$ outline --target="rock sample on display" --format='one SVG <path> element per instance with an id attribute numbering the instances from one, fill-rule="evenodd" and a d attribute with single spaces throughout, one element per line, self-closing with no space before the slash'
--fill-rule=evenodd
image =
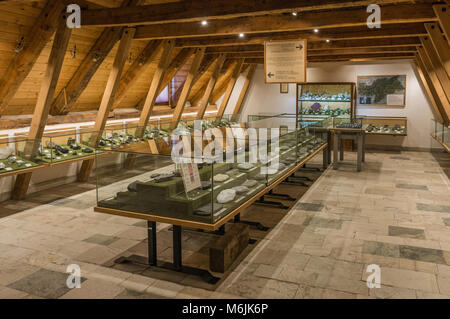
<path id="1" fill-rule="evenodd" d="M 0 162 L 0 170 L 7 168 L 6 167 L 6 165 L 5 164 Z"/>
<path id="2" fill-rule="evenodd" d="M 157 183 L 169 181 L 175 176 L 172 174 L 162 174 L 160 175 L 154 179 Z"/>
<path id="3" fill-rule="evenodd" d="M 229 176 L 231 176 L 235 175 L 239 173 L 239 170 L 237 169 L 232 169 L 228 171 L 225 173 L 225 174 Z"/>
<path id="4" fill-rule="evenodd" d="M 223 182 L 229 179 L 229 176 L 225 174 L 218 174 L 216 175 L 215 175 L 213 179 L 215 183 L 216 182 Z"/>
<path id="5" fill-rule="evenodd" d="M 237 194 L 242 194 L 247 193 L 249 192 L 249 188 L 245 186 L 241 185 L 242 186 L 236 186 L 232 188 L 236 193 Z"/>
<path id="6" fill-rule="evenodd" d="M 248 180 L 241 185 L 249 188 L 250 188 L 254 186 L 258 183 L 256 180 L 248 179 L 250 180 Z"/>
<path id="7" fill-rule="evenodd" d="M 7 160 L 9 164 L 12 164 L 16 163 L 17 159 L 16 156 L 9 156 Z"/>
<path id="8" fill-rule="evenodd" d="M 205 205 L 204 205 L 194 212 L 195 215 L 204 216 L 209 216 L 215 213 L 223 208 L 223 206 L 222 204 L 214 203 L 209 203 Z"/>
<path id="9" fill-rule="evenodd" d="M 240 163 L 242 164 L 238 164 L 238 167 L 239 169 L 248 170 L 254 167 L 255 166 L 249 163 Z"/>
<path id="10" fill-rule="evenodd" d="M 3 147 L 1 148 L 0 149 L 0 160 L 4 160 L 8 158 L 9 157 L 14 154 L 14 149 L 11 147 Z"/>
<path id="11" fill-rule="evenodd" d="M 128 185 L 128 188 L 127 186 L 128 191 L 133 192 L 137 192 L 137 185 L 138 183 L 142 183 L 142 182 L 138 180 L 136 181 L 135 181 L 132 183 Z"/>
<path id="12" fill-rule="evenodd" d="M 235 198 L 236 194 L 236 191 L 232 189 L 227 189 L 220 192 L 217 197 L 217 202 L 221 204 L 223 204 L 227 203 L 231 201 Z"/>
<path id="13" fill-rule="evenodd" d="M 201 181 L 202 188 L 203 190 L 207 190 L 207 189 L 211 188 L 211 181 Z"/>

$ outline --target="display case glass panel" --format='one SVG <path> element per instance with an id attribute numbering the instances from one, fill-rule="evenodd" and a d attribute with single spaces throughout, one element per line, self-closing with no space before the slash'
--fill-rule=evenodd
<path id="1" fill-rule="evenodd" d="M 0 176 L 8 174 L 22 171 L 31 169 L 40 166 L 35 160 L 32 160 L 31 156 L 26 156 L 26 150 L 30 150 L 29 153 L 31 154 L 31 145 L 39 145 L 39 141 L 28 140 L 21 138 L 6 138 L 0 138 Z"/>
<path id="2" fill-rule="evenodd" d="M 432 130 L 431 135 L 448 151 L 446 152 L 450 152 L 450 127 L 445 125 L 445 124 L 437 122 L 436 120 L 432 119 L 431 122 L 431 126 Z"/>
<path id="3" fill-rule="evenodd" d="M 354 83 L 309 83 L 305 84 L 297 84 L 297 113 L 301 115 L 330 116 L 334 117 L 339 116 L 353 117 L 354 113 L 354 107 L 355 85 Z"/>
<path id="4" fill-rule="evenodd" d="M 380 135 L 394 135 L 407 136 L 407 117 L 386 117 L 366 116 L 362 116 L 362 122 L 365 128 L 367 134 Z"/>

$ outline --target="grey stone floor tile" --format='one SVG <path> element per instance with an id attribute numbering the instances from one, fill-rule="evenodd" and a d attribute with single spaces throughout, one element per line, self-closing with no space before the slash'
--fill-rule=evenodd
<path id="1" fill-rule="evenodd" d="M 446 226 L 450 226 L 450 218 L 443 218 L 443 221 Z"/>
<path id="2" fill-rule="evenodd" d="M 364 241 L 363 246 L 362 252 L 365 253 L 374 255 L 378 255 L 388 257 L 392 257 L 397 258 L 400 256 L 399 247 L 398 245 L 391 244 L 372 241 Z"/>
<path id="3" fill-rule="evenodd" d="M 421 203 L 417 203 L 417 209 L 423 211 L 437 212 L 442 213 L 450 213 L 450 206 L 442 205 L 429 204 Z"/>
<path id="4" fill-rule="evenodd" d="M 153 294 L 146 292 L 140 292 L 128 289 L 123 289 L 125 290 L 114 298 L 115 299 L 159 299 L 162 297 L 155 294 Z"/>
<path id="5" fill-rule="evenodd" d="M 109 236 L 100 234 L 96 234 L 92 236 L 82 241 L 84 241 L 90 243 L 107 246 L 115 242 L 121 238 L 114 236 Z"/>
<path id="6" fill-rule="evenodd" d="M 426 262 L 430 262 L 440 264 L 447 264 L 442 250 L 418 247 L 408 246 L 404 245 L 400 245 L 400 257 L 403 258 L 421 261 Z"/>
<path id="7" fill-rule="evenodd" d="M 396 187 L 399 188 L 405 189 L 418 190 L 428 190 L 428 187 L 425 185 L 406 184 L 405 184 L 396 184 Z"/>
<path id="8" fill-rule="evenodd" d="M 313 217 L 306 220 L 305 221 L 304 226 L 308 226 L 324 228 L 337 229 L 341 229 L 343 221 L 342 220 L 334 219 L 321 218 L 317 217 Z"/>
<path id="9" fill-rule="evenodd" d="M 294 207 L 297 209 L 307 211 L 317 212 L 322 211 L 323 207 L 325 207 L 321 204 L 309 203 L 299 203 Z"/>
<path id="10" fill-rule="evenodd" d="M 395 226 L 390 225 L 388 230 L 389 232 L 389 236 L 393 236 L 409 238 L 421 239 L 425 239 L 425 233 L 423 229 L 412 228 Z"/>
<path id="11" fill-rule="evenodd" d="M 64 273 L 61 273 L 44 269 L 41 269 L 36 272 L 13 283 L 7 286 L 10 288 L 25 292 L 32 295 L 44 298 L 55 299 L 60 297 L 72 289 L 68 288 L 66 283 L 69 275 Z M 85 281 L 85 278 L 81 278 L 81 282 Z"/>

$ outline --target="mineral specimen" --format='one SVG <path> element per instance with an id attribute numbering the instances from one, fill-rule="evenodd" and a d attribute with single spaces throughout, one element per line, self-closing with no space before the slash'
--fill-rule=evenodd
<path id="1" fill-rule="evenodd" d="M 7 160 L 9 164 L 13 164 L 16 163 L 17 159 L 15 156 L 9 156 Z"/>
<path id="2" fill-rule="evenodd" d="M 243 194 L 249 192 L 249 188 L 245 186 L 241 185 L 242 186 L 236 186 L 232 188 L 232 190 L 236 191 L 237 194 Z"/>
<path id="3" fill-rule="evenodd" d="M 3 147 L 1 148 L 0 149 L 0 160 L 2 160 L 6 159 L 13 154 L 14 154 L 14 149 L 10 147 Z"/>
<path id="4" fill-rule="evenodd" d="M 5 164 L 0 162 L 0 170 L 5 169 L 6 165 Z"/>
<path id="5" fill-rule="evenodd" d="M 224 174 L 217 174 L 218 175 L 215 175 L 213 180 L 215 181 L 213 182 L 223 182 L 229 179 L 229 176 Z"/>
<path id="6" fill-rule="evenodd" d="M 242 163 L 238 165 L 238 167 L 239 169 L 248 170 L 254 167 L 252 164 L 248 163 Z"/>
<path id="7" fill-rule="evenodd" d="M 212 203 L 214 204 L 209 203 L 201 207 L 193 213 L 196 215 L 203 216 L 207 216 L 212 215 L 213 211 L 214 213 L 216 212 L 223 208 L 223 205 L 216 203 Z"/>
<path id="8" fill-rule="evenodd" d="M 254 186 L 258 183 L 256 182 L 258 181 L 250 179 L 248 180 L 241 185 L 247 187 L 249 188 Z"/>
<path id="9" fill-rule="evenodd" d="M 217 202 L 221 204 L 223 204 L 227 203 L 231 201 L 235 198 L 236 194 L 236 191 L 232 189 L 227 189 L 220 192 L 217 197 Z"/>

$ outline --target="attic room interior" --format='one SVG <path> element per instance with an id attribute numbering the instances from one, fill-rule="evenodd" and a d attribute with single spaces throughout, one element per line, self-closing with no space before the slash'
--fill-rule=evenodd
<path id="1" fill-rule="evenodd" d="M 262 304 L 257 313 L 262 316 L 276 316 L 277 299 L 291 300 L 282 307 L 297 307 L 301 299 L 450 299 L 450 1 L 412 0 L 349 1 L 263 0 L 0 0 L 0 299 L 146 299 L 156 309 L 167 309 L 167 314 L 218 317 L 213 307 L 197 308 L 188 302 L 193 299 L 204 299 L 220 308 L 229 299 L 249 299 Z M 229 302 L 226 309 L 242 314 L 239 301 Z M 152 303 L 150 299 L 167 299 L 171 304 Z"/>

